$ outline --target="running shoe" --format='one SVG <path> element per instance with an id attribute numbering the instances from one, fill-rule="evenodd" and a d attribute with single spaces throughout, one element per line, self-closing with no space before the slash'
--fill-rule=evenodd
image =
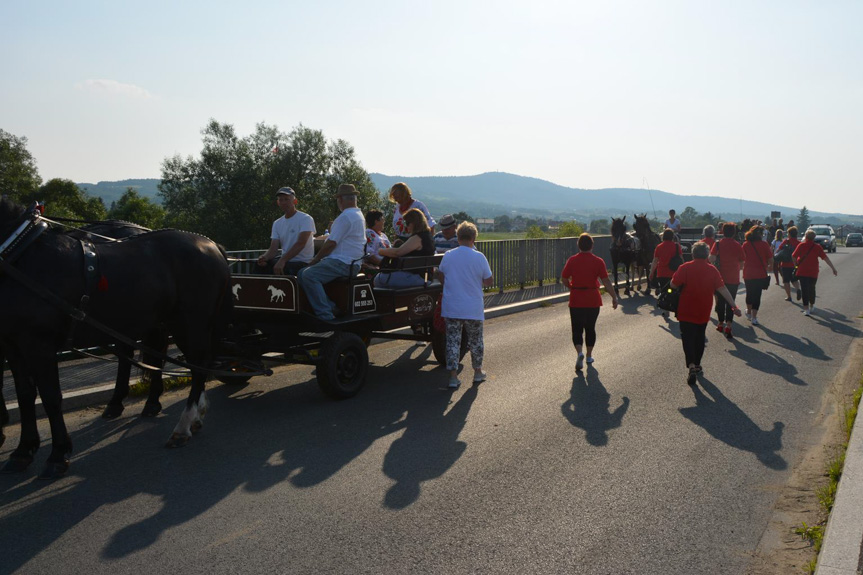
<path id="1" fill-rule="evenodd" d="M 727 326 L 725 329 L 725 337 L 729 340 L 733 339 L 733 335 L 731 326 Z"/>
<path id="2" fill-rule="evenodd" d="M 579 354 L 575 365 L 575 370 L 579 371 L 583 369 L 584 356 L 583 354 Z"/>
<path id="3" fill-rule="evenodd" d="M 725 324 L 723 323 L 719 323 L 716 329 L 717 331 L 721 333 L 725 331 Z"/>
<path id="4" fill-rule="evenodd" d="M 760 324 L 757 318 L 753 318 L 752 321 L 752 325 L 760 325 Z"/>

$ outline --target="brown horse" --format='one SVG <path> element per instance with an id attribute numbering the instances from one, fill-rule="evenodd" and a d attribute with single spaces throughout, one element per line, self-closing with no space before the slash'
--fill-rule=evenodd
<path id="1" fill-rule="evenodd" d="M 619 294 L 618 283 L 618 266 L 623 263 L 626 281 L 624 295 L 630 295 L 631 270 L 637 261 L 640 243 L 638 238 L 632 236 L 626 232 L 625 216 L 622 218 L 611 218 L 612 222 L 611 227 L 612 243 L 610 247 L 610 252 L 612 263 L 615 293 Z"/>
<path id="2" fill-rule="evenodd" d="M 642 273 L 645 278 L 645 284 L 643 290 L 647 294 L 650 290 L 648 276 L 650 265 L 654 257 L 654 251 L 661 241 L 660 236 L 651 229 L 649 220 L 645 214 L 640 215 L 634 214 L 635 220 L 633 227 L 636 236 L 640 243 L 640 248 L 636 259 L 637 273 L 637 280 L 640 284 Z"/>

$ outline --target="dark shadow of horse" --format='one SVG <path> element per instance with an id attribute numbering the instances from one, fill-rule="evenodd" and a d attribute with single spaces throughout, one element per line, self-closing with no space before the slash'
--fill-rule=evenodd
<path id="1" fill-rule="evenodd" d="M 621 426 L 630 402 L 628 397 L 624 396 L 619 407 L 610 412 L 610 395 L 603 385 L 596 370 L 588 364 L 586 374 L 580 372 L 573 380 L 570 398 L 561 405 L 561 411 L 563 415 L 572 425 L 585 431 L 585 438 L 589 444 L 599 447 L 604 446 L 608 443 L 608 432 Z"/>
<path id="2" fill-rule="evenodd" d="M 170 332 L 189 363 L 199 366 L 211 365 L 219 338 L 230 320 L 233 302 L 230 292 L 230 274 L 225 253 L 211 239 L 170 229 L 141 234 L 119 242 L 92 245 L 92 258 L 79 240 L 55 229 L 47 229 L 19 254 L 13 264 L 5 260 L 0 285 L 0 346 L 6 355 L 15 381 L 21 420 L 21 437 L 3 472 L 23 472 L 32 462 L 40 444 L 36 421 L 35 401 L 38 393 L 51 425 L 52 449 L 41 477 L 52 478 L 62 475 L 68 468 L 72 444 L 62 414 L 57 352 L 71 343 L 75 347 L 90 347 L 115 341 L 83 320 L 84 314 L 133 340 L 154 341 L 157 333 Z M 200 425 L 207 406 L 204 390 L 205 372 L 194 369 L 187 406 L 168 444 L 175 446 L 183 445 Z M 29 222 L 39 222 L 39 215 L 5 198 L 0 199 L 0 238 L 11 238 Z M 95 275 L 98 281 L 88 282 L 88 275 Z M 64 305 L 75 311 L 60 308 Z"/>
<path id="3" fill-rule="evenodd" d="M 787 468 L 787 463 L 778 452 L 782 449 L 782 434 L 785 425 L 781 422 L 774 422 L 773 427 L 769 432 L 761 429 L 741 409 L 722 394 L 720 390 L 707 379 L 701 376 L 699 386 L 692 387 L 696 403 L 693 407 L 679 408 L 680 413 L 695 424 L 701 427 L 713 437 L 736 449 L 752 452 L 762 464 L 774 470 L 782 470 Z"/>

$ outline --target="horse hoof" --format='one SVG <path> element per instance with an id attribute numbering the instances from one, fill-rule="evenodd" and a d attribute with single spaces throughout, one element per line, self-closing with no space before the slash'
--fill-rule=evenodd
<path id="1" fill-rule="evenodd" d="M 185 446 L 189 441 L 191 437 L 178 433 L 173 433 L 164 447 L 171 448 L 177 448 Z"/>
<path id="2" fill-rule="evenodd" d="M 102 418 L 110 420 L 115 419 L 123 413 L 124 409 L 124 405 L 108 405 L 105 409 L 102 414 Z"/>
<path id="3" fill-rule="evenodd" d="M 65 459 L 60 462 L 54 462 L 48 461 L 42 472 L 38 477 L 39 479 L 46 480 L 52 480 L 57 479 L 66 474 L 70 466 L 70 462 L 69 459 Z"/>
<path id="4" fill-rule="evenodd" d="M 153 404 L 147 402 L 144 407 L 141 414 L 142 417 L 155 417 L 161 412 L 162 408 L 161 403 L 157 402 Z"/>
<path id="5" fill-rule="evenodd" d="M 192 423 L 190 427 L 192 433 L 196 433 L 200 431 L 202 429 L 203 425 L 202 421 L 198 420 Z"/>
<path id="6" fill-rule="evenodd" d="M 32 457 L 28 458 L 10 458 L 0 472 L 3 474 L 12 474 L 21 473 L 25 471 L 33 461 Z"/>

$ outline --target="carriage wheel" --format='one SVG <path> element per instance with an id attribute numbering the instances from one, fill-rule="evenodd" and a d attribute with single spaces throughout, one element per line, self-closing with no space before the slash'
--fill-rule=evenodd
<path id="1" fill-rule="evenodd" d="M 353 333 L 337 332 L 323 343 L 321 350 L 321 358 L 317 364 L 316 370 L 318 385 L 325 394 L 334 399 L 344 399 L 354 396 L 364 384 L 368 367 L 368 354 L 366 345 L 360 337 Z"/>

